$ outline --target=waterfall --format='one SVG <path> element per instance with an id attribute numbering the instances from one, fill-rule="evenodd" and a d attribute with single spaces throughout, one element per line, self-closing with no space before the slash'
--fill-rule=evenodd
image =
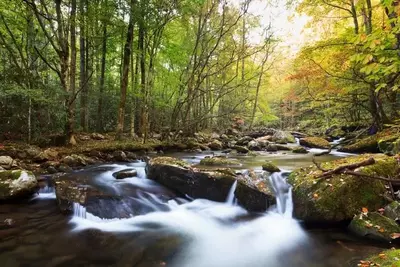
<path id="1" fill-rule="evenodd" d="M 295 138 L 296 144 L 296 145 L 300 146 L 300 139 L 299 138 Z"/>
<path id="2" fill-rule="evenodd" d="M 232 186 L 230 190 L 227 198 L 226 201 L 227 204 L 234 205 L 235 203 L 235 192 L 237 185 L 237 181 L 236 179 Z"/>
<path id="3" fill-rule="evenodd" d="M 282 172 L 280 173 L 274 173 L 270 175 L 269 180 L 270 182 L 276 197 L 276 212 L 280 214 L 282 214 L 286 217 L 292 217 L 293 210 L 292 193 L 292 189 L 290 185 L 286 183 L 286 178 L 284 177 Z"/>

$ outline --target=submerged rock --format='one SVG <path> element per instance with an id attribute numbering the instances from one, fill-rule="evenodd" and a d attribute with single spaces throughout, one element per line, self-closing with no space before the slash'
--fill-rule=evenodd
<path id="1" fill-rule="evenodd" d="M 328 179 L 317 179 L 318 175 L 322 174 L 321 170 L 314 166 L 306 168 L 301 168 L 292 172 L 288 178 L 288 181 L 293 187 L 294 215 L 299 219 L 311 222 L 340 222 L 346 220 L 350 220 L 364 207 L 370 210 L 377 210 L 383 206 L 387 200 L 382 196 L 386 193 L 385 183 L 379 180 L 359 177 L 349 175 L 339 174 L 334 175 Z M 366 155 L 351 157 L 321 164 L 321 168 L 329 170 L 342 166 L 367 160 L 372 156 L 376 160 L 375 164 L 358 168 L 357 172 L 373 175 L 377 175 L 387 177 L 395 177 L 400 170 L 397 160 L 393 157 L 389 157 L 384 155 L 370 155 Z"/>
<path id="2" fill-rule="evenodd" d="M 137 176 L 137 170 L 132 168 L 128 169 L 126 169 L 116 172 L 111 175 L 117 179 L 121 179 L 133 177 Z"/>
<path id="3" fill-rule="evenodd" d="M 400 226 L 393 220 L 389 218 L 384 216 L 377 212 L 370 212 L 366 211 L 359 214 L 354 217 L 349 226 L 349 230 L 355 234 L 362 237 L 366 237 L 373 240 L 391 242 L 393 239 L 393 234 L 400 233 Z"/>
<path id="4" fill-rule="evenodd" d="M 329 149 L 330 147 L 330 143 L 326 140 L 322 138 L 318 137 L 308 137 L 300 139 L 300 145 L 312 148 Z"/>
<path id="5" fill-rule="evenodd" d="M 299 154 L 305 154 L 309 153 L 304 147 L 298 146 L 292 149 L 293 154 L 294 153 Z"/>
<path id="6" fill-rule="evenodd" d="M 275 199 L 273 195 L 269 193 L 265 185 L 241 175 L 236 175 L 231 169 L 224 169 L 202 170 L 193 168 L 185 162 L 171 157 L 160 157 L 151 159 L 147 166 L 147 174 L 149 178 L 154 180 L 174 191 L 182 195 L 187 195 L 193 198 L 203 198 L 215 201 L 221 202 L 225 201 L 232 186 L 237 179 L 238 182 L 235 193 L 240 204 L 250 211 L 265 211 L 268 206 L 274 203 Z"/>
<path id="7" fill-rule="evenodd" d="M 279 172 L 281 171 L 276 165 L 271 162 L 267 162 L 263 164 L 262 167 L 263 170 L 266 171 L 271 172 L 269 173 Z"/>
<path id="8" fill-rule="evenodd" d="M 21 197 L 25 197 L 33 194 L 37 191 L 38 187 L 38 183 L 35 177 L 32 172 L 21 170 L 15 170 L 11 171 L 0 171 L 0 200 L 8 200 L 17 198 Z"/>
<path id="9" fill-rule="evenodd" d="M 205 158 L 200 161 L 200 165 L 207 166 L 239 166 L 240 164 L 240 162 L 238 160 L 234 159 L 230 159 L 223 157 L 214 157 L 210 158 Z"/>

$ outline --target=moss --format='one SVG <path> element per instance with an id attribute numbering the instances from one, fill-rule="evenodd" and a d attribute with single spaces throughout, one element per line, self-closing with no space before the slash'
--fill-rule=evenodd
<path id="1" fill-rule="evenodd" d="M 395 221 L 376 212 L 366 212 L 355 216 L 349 225 L 349 229 L 356 234 L 363 237 L 367 237 L 375 240 L 391 242 L 392 241 L 391 234 L 400 232 L 400 228 Z"/>
<path id="2" fill-rule="evenodd" d="M 325 220 L 340 221 L 350 219 L 361 210 L 362 207 L 366 207 L 370 210 L 377 210 L 385 204 L 385 200 L 382 196 L 386 191 L 385 184 L 381 181 L 348 175 L 341 174 L 335 175 L 328 179 L 315 179 L 323 172 L 312 165 L 311 167 L 298 169 L 289 175 L 288 180 L 293 186 L 293 191 L 295 203 L 295 212 L 298 217 L 303 218 L 310 218 L 314 220 Z M 331 170 L 341 166 L 363 161 L 371 157 L 375 157 L 376 163 L 372 165 L 359 168 L 359 171 L 370 175 L 391 176 L 399 172 L 399 167 L 395 158 L 382 155 L 367 155 L 356 156 L 325 163 L 321 164 L 323 169 Z"/>
<path id="3" fill-rule="evenodd" d="M 278 172 L 280 172 L 280 169 L 274 164 L 270 162 L 267 162 L 262 165 L 262 169 L 265 171 L 267 171 L 271 173 Z"/>
<path id="4" fill-rule="evenodd" d="M 330 147 L 330 143 L 326 140 L 322 138 L 318 137 L 308 137 L 300 139 L 300 144 L 309 147 L 314 148 L 329 149 Z"/>
<path id="5" fill-rule="evenodd" d="M 0 180 L 6 180 L 10 179 L 13 180 L 17 180 L 21 175 L 22 170 L 14 170 L 12 171 L 0 171 Z"/>
<path id="6" fill-rule="evenodd" d="M 378 133 L 375 135 L 369 136 L 359 140 L 353 144 L 348 145 L 338 150 L 345 152 L 351 152 L 355 153 L 370 152 L 374 153 L 377 152 L 386 152 L 379 149 L 379 143 L 381 143 L 380 147 L 381 146 L 383 150 L 386 148 L 386 143 L 390 143 L 395 141 L 396 139 L 400 138 L 400 133 L 394 130 L 389 129 Z"/>
<path id="7" fill-rule="evenodd" d="M 240 162 L 234 159 L 231 159 L 219 157 L 213 157 L 211 158 L 205 158 L 200 161 L 200 165 L 207 166 L 236 166 L 240 165 Z"/>
<path id="8" fill-rule="evenodd" d="M 176 166 L 184 168 L 189 168 L 190 166 L 189 164 L 182 160 L 176 158 L 170 157 L 159 157 L 151 159 L 149 164 L 154 165 L 169 165 Z"/>
<path id="9" fill-rule="evenodd" d="M 382 252 L 378 255 L 375 255 L 366 260 L 370 262 L 370 266 L 375 266 L 371 264 L 375 264 L 376 267 L 378 263 L 380 267 L 400 267 L 400 250 L 398 249 L 390 249 L 392 250 L 387 250 Z"/>

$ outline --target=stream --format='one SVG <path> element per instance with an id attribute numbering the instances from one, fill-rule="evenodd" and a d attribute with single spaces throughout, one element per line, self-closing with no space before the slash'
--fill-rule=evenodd
<path id="1" fill-rule="evenodd" d="M 298 266 L 302 267 L 325 266 L 331 267 L 356 266 L 360 260 L 369 255 L 380 252 L 385 246 L 356 238 L 342 229 L 305 229 L 302 223 L 292 218 L 293 207 L 290 187 L 285 180 L 289 172 L 296 168 L 311 165 L 311 154 L 322 152 L 313 148 L 310 154 L 302 155 L 285 152 L 272 153 L 262 152 L 257 157 L 240 155 L 229 156 L 240 160 L 242 164 L 237 170 L 253 169 L 260 174 L 262 162 L 269 159 L 283 170 L 269 176 L 278 204 L 263 213 L 250 213 L 237 205 L 233 194 L 235 183 L 223 204 L 201 199 L 193 200 L 187 197 L 179 197 L 169 190 L 146 177 L 145 162 L 103 165 L 90 167 L 73 173 L 71 177 L 85 177 L 90 185 L 117 196 L 125 196 L 129 203 L 108 201 L 95 203 L 87 208 L 75 203 L 73 216 L 66 216 L 61 214 L 56 204 L 54 188 L 44 185 L 38 195 L 26 202 L 0 205 L 0 221 L 12 218 L 16 224 L 12 227 L 0 228 L 0 261 L 2 267 L 27 266 L 132 266 L 145 267 L 162 266 L 185 267 L 275 267 Z M 168 155 L 183 159 L 193 164 L 198 164 L 203 157 L 212 155 L 205 152 L 200 154 L 178 153 Z M 111 174 L 127 168 L 135 168 L 138 172 L 137 177 L 117 180 Z M 349 155 L 334 151 L 329 155 L 318 157 L 318 161 L 327 161 Z M 119 217 L 114 214 L 125 214 Z"/>

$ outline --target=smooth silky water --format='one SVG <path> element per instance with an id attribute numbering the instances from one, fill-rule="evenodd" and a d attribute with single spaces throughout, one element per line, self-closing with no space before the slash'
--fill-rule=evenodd
<path id="1" fill-rule="evenodd" d="M 299 167 L 311 165 L 311 155 L 296 155 L 289 153 L 261 153 L 258 157 L 236 156 L 242 164 L 237 170 L 253 169 L 262 176 L 261 165 L 266 160 L 271 160 L 285 171 L 268 176 L 277 200 L 277 205 L 262 213 L 252 214 L 237 205 L 234 195 L 234 182 L 224 204 L 201 199 L 194 200 L 178 197 L 174 193 L 146 177 L 144 162 L 125 164 L 111 164 L 88 168 L 73 174 L 71 178 L 84 176 L 87 183 L 110 194 L 124 197 L 129 203 L 100 202 L 90 209 L 97 214 L 124 214 L 124 216 L 99 217 L 91 213 L 89 209 L 75 203 L 73 216 L 61 215 L 56 205 L 54 189 L 46 185 L 29 202 L 0 205 L 0 222 L 11 217 L 15 222 L 15 226 L 0 228 L 0 266 L 141 266 L 208 267 L 239 267 L 336 266 L 357 266 L 359 260 L 384 248 L 379 245 L 356 239 L 343 230 L 333 229 L 305 230 L 299 222 L 292 218 L 293 205 L 291 197 L 291 188 L 285 181 L 289 171 Z M 136 168 L 139 177 L 116 180 L 111 173 L 127 168 Z M 195 164 L 209 154 L 192 154 L 178 153 L 173 155 Z M 324 161 L 347 155 L 335 152 L 317 159 Z M 318 149 L 312 153 L 320 153 Z"/>

